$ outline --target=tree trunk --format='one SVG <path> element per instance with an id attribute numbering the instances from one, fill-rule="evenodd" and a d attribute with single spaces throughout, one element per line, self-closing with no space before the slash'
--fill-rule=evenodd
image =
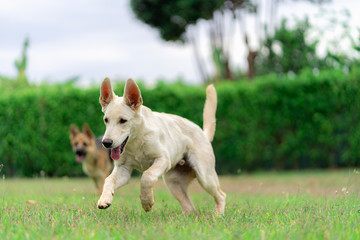
<path id="1" fill-rule="evenodd" d="M 247 57 L 248 67 L 248 74 L 247 74 L 249 79 L 253 79 L 255 75 L 255 59 L 257 55 L 258 51 L 253 51 L 249 49 L 249 52 Z"/>
<path id="2" fill-rule="evenodd" d="M 195 34 L 193 33 L 194 34 L 189 33 L 189 38 L 190 42 L 192 45 L 195 58 L 195 59 L 197 66 L 199 72 L 203 83 L 207 83 L 208 81 L 208 76 L 205 67 L 205 65 L 200 56 L 199 50 L 198 47 L 196 40 Z"/>

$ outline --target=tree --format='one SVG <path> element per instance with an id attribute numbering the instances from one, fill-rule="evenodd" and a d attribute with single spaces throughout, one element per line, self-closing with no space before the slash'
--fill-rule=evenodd
<path id="1" fill-rule="evenodd" d="M 311 26 L 308 19 L 301 21 L 297 21 L 296 26 L 292 29 L 287 26 L 287 20 L 284 18 L 279 28 L 276 28 L 273 36 L 267 35 L 259 55 L 256 61 L 257 74 L 262 75 L 274 72 L 277 73 L 285 73 L 290 72 L 297 73 L 302 69 L 306 67 L 313 68 L 321 68 L 325 64 L 324 60 L 319 58 L 316 53 L 316 48 L 319 41 L 307 42 L 306 35 Z"/>
<path id="2" fill-rule="evenodd" d="M 14 64 L 16 68 L 17 72 L 17 76 L 15 77 L 0 76 L 0 89 L 6 91 L 9 89 L 17 88 L 22 87 L 29 87 L 29 83 L 26 75 L 27 63 L 28 56 L 27 58 L 27 51 L 29 44 L 29 39 L 27 38 L 24 40 L 22 52 L 20 57 L 14 61 Z"/>
<path id="3" fill-rule="evenodd" d="M 241 39 L 235 44 L 244 44 L 248 52 L 247 60 L 248 62 L 248 78 L 252 78 L 255 73 L 255 61 L 258 54 L 258 49 L 250 46 L 249 42 L 258 41 L 260 44 L 265 35 L 263 30 L 266 25 L 270 36 L 274 33 L 277 8 L 280 2 L 279 0 L 271 0 L 263 2 L 256 0 L 174 0 L 170 1 L 164 0 L 130 0 L 131 7 L 137 18 L 141 21 L 155 28 L 159 31 L 161 38 L 167 41 L 175 41 L 192 44 L 197 65 L 202 78 L 204 82 L 211 80 L 226 79 L 235 79 L 231 65 L 231 56 L 238 54 L 232 51 L 231 41 L 236 32 L 240 31 Z M 215 70 L 213 77 L 210 77 L 205 67 L 204 61 L 199 50 L 198 35 L 196 26 L 200 20 L 206 20 L 212 60 Z M 254 15 L 256 20 L 256 39 L 250 39 L 248 32 L 246 21 L 250 15 Z M 258 9 L 263 3 L 267 13 L 265 23 L 260 21 L 261 17 Z M 330 0 L 301 0 L 319 4 L 330 2 Z"/>
<path id="4" fill-rule="evenodd" d="M 358 28 L 358 39 L 356 42 L 355 39 L 352 45 L 354 50 L 357 52 L 358 56 L 360 55 L 360 28 Z M 356 62 L 359 63 L 359 60 Z"/>
<path id="5" fill-rule="evenodd" d="M 167 41 L 179 41 L 183 43 L 192 43 L 197 64 L 204 82 L 208 81 L 209 78 L 200 54 L 196 35 L 196 31 L 189 31 L 189 26 L 195 26 L 200 19 L 209 21 L 209 36 L 213 62 L 216 70 L 215 78 L 224 78 L 231 79 L 232 75 L 230 67 L 230 61 L 229 59 L 230 53 L 228 44 L 224 42 L 224 11 L 231 9 L 234 13 L 237 8 L 246 6 L 251 1 L 243 0 L 234 0 L 230 1 L 220 0 L 174 0 L 170 1 L 162 0 L 131 0 L 131 7 L 138 19 L 147 24 L 159 30 L 161 38 Z"/>
<path id="6" fill-rule="evenodd" d="M 208 20 L 213 17 L 213 12 L 221 7 L 225 1 L 221 0 L 175 0 L 171 1 L 163 0 L 131 0 L 131 7 L 138 19 L 151 26 L 158 29 L 162 38 L 167 41 L 187 41 L 185 34 L 187 26 L 192 24 L 196 24 L 198 20 L 203 19 Z"/>
<path id="7" fill-rule="evenodd" d="M 262 75 L 275 72 L 276 73 L 285 74 L 289 72 L 297 73 L 304 68 L 310 68 L 319 70 L 329 68 L 338 68 L 347 71 L 358 62 L 358 58 L 352 50 L 356 47 L 356 42 L 351 34 L 352 30 L 348 23 L 350 18 L 350 14 L 348 10 L 334 11 L 329 12 L 322 10 L 318 17 L 326 24 L 318 25 L 312 25 L 306 17 L 304 20 L 296 20 L 295 27 L 289 28 L 287 19 L 283 19 L 281 25 L 277 27 L 272 35 L 267 33 L 265 38 L 262 43 L 258 58 L 256 60 L 257 75 Z M 318 51 L 318 46 L 322 43 L 322 53 Z M 346 45 L 353 46 L 345 48 Z M 331 36 L 330 40 L 328 36 Z"/>
<path id="8" fill-rule="evenodd" d="M 16 59 L 14 63 L 17 70 L 18 71 L 17 82 L 22 85 L 28 85 L 28 82 L 26 74 L 27 62 L 27 50 L 29 46 L 29 38 L 26 38 L 23 44 L 23 47 L 21 55 L 18 59 Z"/>

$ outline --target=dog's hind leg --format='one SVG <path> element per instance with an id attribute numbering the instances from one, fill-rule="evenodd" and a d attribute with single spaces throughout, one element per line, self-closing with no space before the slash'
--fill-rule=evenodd
<path id="1" fill-rule="evenodd" d="M 187 165 L 183 165 L 185 166 L 177 166 L 173 169 L 167 172 L 164 176 L 164 180 L 168 188 L 173 195 L 179 202 L 182 208 L 184 213 L 187 214 L 193 212 L 197 211 L 196 210 L 191 201 L 188 195 L 188 194 L 187 190 L 188 186 L 195 177 L 195 172 Z"/>
<path id="2" fill-rule="evenodd" d="M 224 214 L 226 194 L 221 190 L 220 185 L 216 171 L 215 172 L 214 156 L 211 151 L 211 155 L 205 152 L 201 152 L 203 153 L 194 154 L 190 155 L 190 159 L 189 160 L 195 172 L 197 178 L 201 186 L 212 196 L 213 196 L 216 203 L 216 213 L 220 214 Z"/>
<path id="3" fill-rule="evenodd" d="M 216 213 L 220 214 L 224 214 L 225 204 L 226 194 L 221 190 L 217 174 L 216 175 L 215 169 L 212 169 L 205 173 L 201 172 L 197 172 L 196 176 L 201 186 L 212 196 L 213 196 L 216 203 Z"/>

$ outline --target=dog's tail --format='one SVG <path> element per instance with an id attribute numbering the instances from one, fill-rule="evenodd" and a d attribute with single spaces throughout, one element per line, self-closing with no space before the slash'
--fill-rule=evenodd
<path id="1" fill-rule="evenodd" d="M 215 133 L 216 123 L 216 117 L 215 117 L 217 105 L 217 96 L 216 91 L 213 85 L 209 85 L 206 90 L 206 99 L 204 107 L 203 116 L 203 130 L 205 135 L 206 135 L 210 142 L 212 141 Z"/>

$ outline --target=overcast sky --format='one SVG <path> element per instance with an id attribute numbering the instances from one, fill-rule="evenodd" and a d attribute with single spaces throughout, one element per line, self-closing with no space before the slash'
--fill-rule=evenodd
<path id="1" fill-rule="evenodd" d="M 23 42 L 26 36 L 30 37 L 29 58 L 27 74 L 32 82 L 50 81 L 55 82 L 60 82 L 75 76 L 79 76 L 82 83 L 99 82 L 105 77 L 126 79 L 131 77 L 137 80 L 142 79 L 147 83 L 151 83 L 160 78 L 164 78 L 172 81 L 182 76 L 188 83 L 201 83 L 195 64 L 191 47 L 173 43 L 166 43 L 161 40 L 157 31 L 136 20 L 130 8 L 128 0 L 70 0 L 0 0 L 0 75 L 15 76 L 16 72 L 14 65 L 14 61 L 20 54 Z M 306 3 L 283 4 L 278 11 L 278 20 L 285 16 L 310 14 L 310 16 L 318 12 L 318 8 Z M 352 12 L 352 24 L 355 25 L 360 22 L 358 11 L 360 7 L 360 0 L 334 0 L 332 4 L 327 6 L 336 9 L 348 8 Z M 232 61 L 237 67 L 244 67 L 244 57 L 247 51 L 240 46 L 236 46 L 233 50 L 239 52 Z M 205 57 L 207 47 L 206 42 L 202 46 Z"/>

